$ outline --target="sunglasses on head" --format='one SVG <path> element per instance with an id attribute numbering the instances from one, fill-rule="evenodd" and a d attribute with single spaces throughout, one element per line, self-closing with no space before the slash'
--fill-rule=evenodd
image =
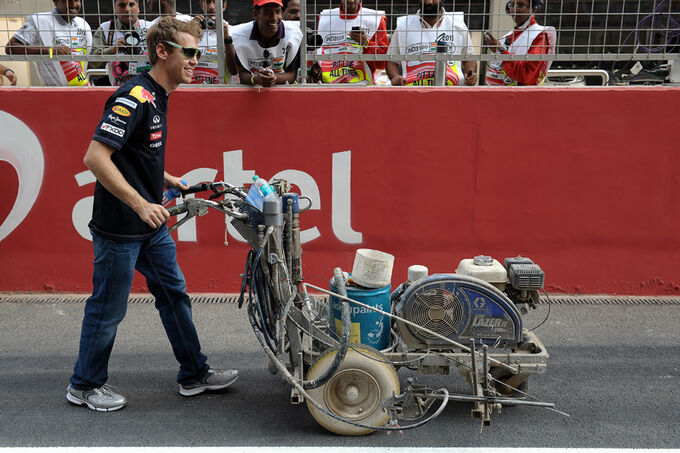
<path id="1" fill-rule="evenodd" d="M 190 59 L 195 56 L 198 60 L 201 57 L 202 51 L 196 48 L 192 47 L 184 47 L 174 42 L 170 41 L 164 41 L 164 43 L 171 46 L 182 50 L 183 55 L 186 59 Z"/>

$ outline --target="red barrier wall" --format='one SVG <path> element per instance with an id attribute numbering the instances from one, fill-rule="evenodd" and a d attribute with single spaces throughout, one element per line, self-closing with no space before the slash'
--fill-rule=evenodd
<path id="1" fill-rule="evenodd" d="M 393 286 L 404 280 L 409 264 L 424 264 L 433 272 L 454 272 L 459 260 L 486 253 L 501 261 L 507 256 L 528 255 L 545 270 L 547 289 L 561 292 L 639 294 L 680 294 L 680 279 L 677 272 L 680 255 L 680 156 L 678 149 L 680 90 L 667 88 L 585 89 L 335 89 L 296 88 L 267 90 L 194 88 L 177 90 L 170 99 L 167 171 L 194 178 L 246 183 L 254 170 L 261 176 L 287 175 L 305 195 L 315 197 L 316 207 L 300 217 L 308 241 L 304 245 L 303 272 L 308 281 L 325 287 L 335 265 L 351 271 L 355 249 L 366 246 L 396 255 Z M 94 190 L 81 161 L 110 89 L 0 89 L 0 186 L 5 197 L 0 201 L 0 260 L 0 291 L 90 291 L 92 246 L 78 231 L 86 231 L 88 200 Z M 236 292 L 247 247 L 230 236 L 225 249 L 223 219 L 216 213 L 197 220 L 196 241 L 178 238 L 179 258 L 191 292 Z M 135 290 L 143 289 L 142 279 L 135 281 Z"/>

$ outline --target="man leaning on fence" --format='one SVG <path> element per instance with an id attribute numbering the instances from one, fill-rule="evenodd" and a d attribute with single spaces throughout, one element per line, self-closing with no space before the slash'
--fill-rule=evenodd
<path id="1" fill-rule="evenodd" d="M 92 33 L 90 27 L 84 19 L 77 16 L 81 8 L 81 0 L 54 0 L 55 7 L 52 11 L 34 14 L 27 17 L 25 24 L 17 31 L 7 44 L 5 49 L 7 54 L 42 55 L 43 59 L 34 63 L 42 85 L 47 86 L 84 86 L 89 84 L 86 72 L 87 63 L 83 61 L 61 61 L 54 59 L 55 56 L 70 55 L 75 56 L 88 54 L 92 45 Z"/>
<path id="2" fill-rule="evenodd" d="M 384 12 L 362 7 L 360 0 L 342 0 L 338 8 L 322 10 L 319 16 L 318 27 L 318 34 L 321 38 L 322 45 L 316 52 L 321 55 L 350 54 L 378 55 L 386 53 L 389 45 L 389 39 L 386 32 L 386 18 Z M 324 83 L 373 83 L 375 72 L 384 69 L 385 65 L 384 61 L 351 61 L 329 60 L 313 65 L 312 69 L 313 81 L 319 78 Z"/>
<path id="3" fill-rule="evenodd" d="M 149 25 L 146 21 L 139 19 L 139 5 L 137 0 L 114 0 L 114 19 L 101 23 L 100 27 L 94 32 L 92 55 L 140 55 L 146 52 L 146 32 Z M 115 61 L 96 66 L 106 67 L 108 74 L 107 78 L 110 85 L 119 86 L 135 76 L 143 70 L 151 69 L 146 62 L 136 61 Z M 95 67 L 94 63 L 90 65 Z"/>
<path id="4" fill-rule="evenodd" d="M 270 87 L 276 84 L 293 83 L 297 80 L 297 73 L 300 63 L 299 51 L 303 36 L 298 23 L 282 21 L 282 0 L 254 0 L 254 21 L 233 27 L 231 34 L 236 54 L 236 62 L 241 83 L 246 84 Z"/>
<path id="5" fill-rule="evenodd" d="M 515 28 L 497 41 L 491 34 L 485 32 L 485 42 L 491 51 L 507 55 L 548 54 L 555 54 L 556 32 L 554 27 L 539 25 L 536 21 L 534 14 L 542 4 L 541 0 L 510 0 L 506 5 L 506 13 L 510 15 L 515 23 Z M 512 86 L 517 85 L 521 86 L 542 85 L 552 61 L 545 60 L 541 61 L 503 61 L 499 60 L 489 63 L 486 74 L 486 85 Z"/>
<path id="6" fill-rule="evenodd" d="M 440 0 L 423 0 L 421 9 L 415 14 L 397 18 L 397 26 L 391 40 L 388 55 L 436 55 L 438 48 L 450 54 L 474 55 L 474 51 L 469 33 L 462 12 L 448 12 L 444 10 Z M 400 64 L 388 61 L 386 70 L 392 85 L 399 86 L 406 85 L 423 86 L 434 85 L 436 62 L 430 61 L 405 60 Z M 461 61 L 446 61 L 445 74 L 445 84 L 449 86 L 466 85 L 476 85 L 478 78 L 476 60 Z"/>

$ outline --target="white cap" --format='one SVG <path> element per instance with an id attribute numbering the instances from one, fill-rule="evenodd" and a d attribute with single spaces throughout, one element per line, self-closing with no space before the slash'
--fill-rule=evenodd
<path id="1" fill-rule="evenodd" d="M 420 265 L 411 265 L 408 269 L 408 281 L 414 282 L 420 279 L 428 276 L 428 268 L 424 266 Z"/>

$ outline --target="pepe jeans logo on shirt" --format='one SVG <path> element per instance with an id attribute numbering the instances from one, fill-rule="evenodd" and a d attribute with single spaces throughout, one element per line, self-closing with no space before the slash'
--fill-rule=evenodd
<path id="1" fill-rule="evenodd" d="M 152 141 L 160 139 L 162 136 L 162 131 L 157 131 L 159 132 L 154 132 L 150 134 L 150 140 Z"/>
<path id="2" fill-rule="evenodd" d="M 108 120 L 112 123 L 120 126 L 121 125 L 125 125 L 126 123 L 126 121 L 122 120 L 120 117 L 109 114 L 108 116 Z"/>

